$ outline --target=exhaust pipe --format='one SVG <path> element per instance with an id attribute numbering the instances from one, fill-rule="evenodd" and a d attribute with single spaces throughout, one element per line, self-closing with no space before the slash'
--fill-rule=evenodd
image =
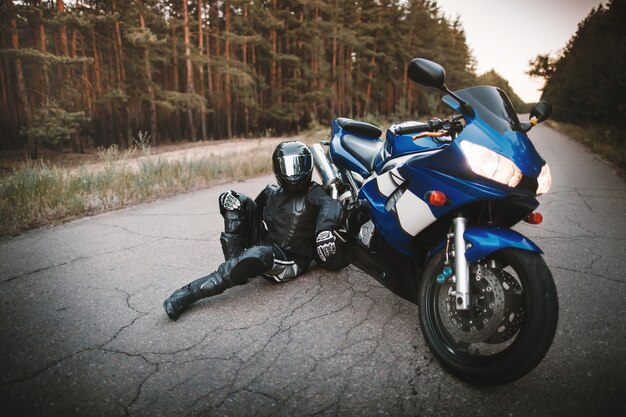
<path id="1" fill-rule="evenodd" d="M 321 178 L 324 187 L 334 200 L 339 198 L 339 192 L 338 187 L 341 182 L 337 171 L 331 163 L 325 153 L 320 144 L 313 144 L 310 148 L 316 169 Z"/>

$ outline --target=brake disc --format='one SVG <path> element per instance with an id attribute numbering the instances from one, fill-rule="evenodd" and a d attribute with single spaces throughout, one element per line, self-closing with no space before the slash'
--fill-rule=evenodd
<path id="1" fill-rule="evenodd" d="M 470 272 L 470 283 L 471 307 L 467 310 L 457 310 L 456 306 L 455 285 L 451 280 L 444 284 L 439 292 L 438 307 L 443 324 L 448 332 L 456 339 L 462 342 L 469 343 L 485 342 L 495 336 L 506 314 L 506 305 L 505 290 L 502 283 L 491 269 L 478 265 L 473 265 Z"/>
<path id="2" fill-rule="evenodd" d="M 458 341 L 466 343 L 477 343 L 498 344 L 506 341 L 515 335 L 522 325 L 524 316 L 523 299 L 523 290 L 517 280 L 507 272 L 503 270 L 493 270 L 484 266 L 472 265 L 470 272 L 471 307 L 467 310 L 456 310 L 455 284 L 451 281 L 443 285 L 439 293 L 438 306 L 441 319 L 448 332 Z"/>
<path id="3" fill-rule="evenodd" d="M 521 286 L 516 279 L 507 272 L 503 270 L 498 270 L 497 275 L 498 279 L 504 289 L 506 309 L 502 320 L 495 334 L 490 338 L 484 341 L 485 343 L 494 344 L 498 344 L 506 341 L 513 337 L 522 326 L 524 319 L 524 302 L 523 291 Z"/>

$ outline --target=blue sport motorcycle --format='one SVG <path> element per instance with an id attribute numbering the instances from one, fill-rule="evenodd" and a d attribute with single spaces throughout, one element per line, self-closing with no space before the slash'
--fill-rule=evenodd
<path id="1" fill-rule="evenodd" d="M 534 212 L 539 204 L 536 197 L 550 189 L 551 178 L 548 166 L 525 134 L 537 123 L 546 120 L 552 111 L 549 104 L 541 101 L 533 108 L 529 123 L 521 123 L 505 92 L 495 87 L 480 86 L 452 92 L 445 86 L 445 71 L 439 64 L 416 57 L 408 66 L 408 75 L 414 82 L 446 92 L 444 102 L 459 114 L 444 120 L 434 119 L 427 122 L 406 122 L 390 125 L 384 141 L 380 139 L 382 131 L 374 125 L 345 118 L 337 118 L 331 122 L 332 131 L 327 153 L 319 143 L 311 146 L 315 164 L 327 192 L 344 203 L 347 209 L 342 231 L 336 234 L 343 241 L 353 263 L 395 293 L 419 306 L 419 319 L 425 340 L 435 356 L 446 369 L 461 379 L 477 384 L 499 384 L 516 380 L 528 373 L 542 360 L 552 343 L 558 320 L 558 300 L 554 281 L 537 245 L 510 227 L 524 220 L 532 225 L 541 222 L 541 214 Z"/>

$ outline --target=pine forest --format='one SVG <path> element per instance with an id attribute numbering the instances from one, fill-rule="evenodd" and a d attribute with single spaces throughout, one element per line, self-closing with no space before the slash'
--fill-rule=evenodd
<path id="1" fill-rule="evenodd" d="M 129 146 L 140 131 L 148 133 L 152 144 L 294 133 L 337 116 L 361 118 L 428 115 L 440 109 L 440 94 L 424 90 L 408 80 L 405 67 L 412 58 L 419 56 L 437 61 L 446 68 L 448 86 L 455 90 L 475 82 L 475 65 L 460 22 L 443 15 L 435 1 L 417 0 L 78 0 L 3 0 L 0 12 L 0 150 L 23 149 L 34 159 L 42 146 L 81 152 L 87 146 Z"/>

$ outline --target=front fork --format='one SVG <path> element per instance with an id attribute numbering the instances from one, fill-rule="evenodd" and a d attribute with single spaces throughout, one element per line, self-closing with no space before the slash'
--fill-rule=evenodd
<path id="1" fill-rule="evenodd" d="M 465 256 L 466 250 L 466 245 L 464 235 L 467 225 L 468 220 L 465 218 L 460 216 L 453 219 L 454 237 L 454 261 L 456 292 L 456 310 L 468 310 L 470 306 L 469 271 L 469 265 Z"/>

